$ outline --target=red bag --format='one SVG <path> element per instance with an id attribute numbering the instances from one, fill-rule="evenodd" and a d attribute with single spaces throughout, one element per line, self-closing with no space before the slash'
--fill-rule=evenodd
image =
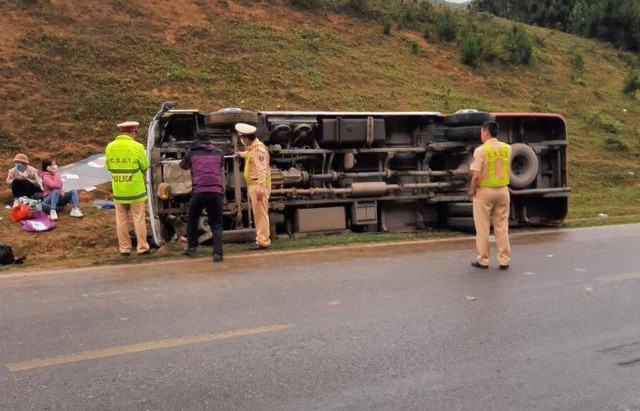
<path id="1" fill-rule="evenodd" d="M 11 211 L 10 212 L 10 218 L 14 221 L 19 221 L 30 217 L 31 215 L 31 211 L 29 207 L 25 204 L 21 202 L 19 202 L 19 203 L 12 207 Z"/>

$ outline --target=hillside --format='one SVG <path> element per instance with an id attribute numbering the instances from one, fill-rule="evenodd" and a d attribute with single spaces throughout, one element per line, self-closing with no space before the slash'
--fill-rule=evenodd
<path id="1" fill-rule="evenodd" d="M 15 152 L 27 152 L 35 165 L 49 154 L 64 164 L 101 151 L 114 134 L 114 124 L 123 120 L 137 120 L 146 125 L 162 101 L 172 100 L 178 107 L 214 110 L 224 107 L 242 107 L 251 109 L 336 110 L 432 110 L 450 112 L 463 108 L 503 111 L 550 111 L 562 113 L 567 119 L 570 139 L 571 218 L 590 217 L 602 212 L 612 215 L 636 214 L 640 200 L 639 132 L 640 126 L 638 102 L 621 94 L 624 75 L 633 56 L 605 44 L 541 28 L 527 27 L 535 39 L 533 63 L 529 66 L 511 66 L 497 62 L 472 69 L 462 64 L 457 44 L 425 39 L 420 33 L 393 28 L 390 36 L 383 35 L 382 24 L 334 14 L 314 14 L 288 8 L 281 0 L 248 1 L 88 0 L 0 0 L 0 151 L 2 168 L 8 169 Z M 86 219 L 93 219 L 91 232 L 73 232 L 75 242 L 91 247 L 116 247 L 109 214 L 93 211 Z M 570 56 L 578 50 L 584 58 L 585 71 L 581 82 L 570 82 Z M 473 15 L 474 22 L 502 27 L 511 23 L 485 15 Z M 0 235 L 13 236 L 20 231 L 3 214 Z M 62 220 L 58 235 L 69 234 L 65 225 L 80 230 L 84 223 Z M 81 195 L 85 204 L 97 196 L 107 196 L 106 190 Z M 5 188 L 0 199 L 8 205 L 10 194 Z M 82 253 L 83 246 L 74 246 L 68 255 Z M 37 237 L 43 244 L 55 237 Z M 104 229 L 110 235 L 94 238 Z M 25 240 L 23 247 L 35 247 Z"/>

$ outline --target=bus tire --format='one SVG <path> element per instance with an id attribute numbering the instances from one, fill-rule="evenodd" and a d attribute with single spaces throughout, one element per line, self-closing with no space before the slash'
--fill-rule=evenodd
<path id="1" fill-rule="evenodd" d="M 536 154 L 532 147 L 522 143 L 516 143 L 511 145 L 512 151 L 509 177 L 510 181 L 509 185 L 513 188 L 525 188 L 534 182 L 538 175 L 539 169 L 539 162 Z"/>
<path id="2" fill-rule="evenodd" d="M 445 125 L 452 127 L 465 126 L 478 125 L 482 125 L 485 121 L 489 121 L 492 117 L 490 113 L 486 112 L 464 112 L 462 113 L 457 113 L 451 114 L 445 117 L 444 121 Z"/>
<path id="3" fill-rule="evenodd" d="M 213 127 L 220 126 L 232 126 L 238 123 L 245 123 L 256 126 L 258 122 L 258 114 L 249 110 L 244 110 L 236 108 L 226 108 L 221 110 L 207 114 L 205 117 L 205 125 Z"/>

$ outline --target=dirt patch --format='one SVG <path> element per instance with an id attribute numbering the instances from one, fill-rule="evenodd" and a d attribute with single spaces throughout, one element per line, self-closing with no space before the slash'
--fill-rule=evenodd
<path id="1" fill-rule="evenodd" d="M 95 260 L 103 259 L 107 256 L 117 254 L 117 241 L 115 235 L 115 219 L 113 210 L 98 209 L 92 206 L 92 201 L 97 197 L 83 191 L 80 196 L 82 209 L 85 216 L 80 219 L 69 216 L 70 206 L 58 213 L 59 219 L 56 223 L 56 228 L 50 231 L 38 233 L 24 232 L 20 223 L 14 222 L 10 219 L 10 194 L 2 196 L 2 209 L 0 209 L 0 241 L 11 246 L 16 256 L 27 256 L 27 266 L 37 266 L 61 263 L 72 266 L 77 264 L 84 265 L 90 265 Z"/>

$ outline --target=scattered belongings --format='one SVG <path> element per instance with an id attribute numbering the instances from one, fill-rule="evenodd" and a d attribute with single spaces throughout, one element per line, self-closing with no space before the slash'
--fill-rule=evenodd
<path id="1" fill-rule="evenodd" d="M 106 200 L 102 200 L 98 199 L 100 200 L 94 200 L 92 204 L 95 208 L 102 209 L 114 209 L 115 205 L 113 201 Z"/>
<path id="2" fill-rule="evenodd" d="M 19 197 L 18 201 L 23 204 L 27 205 L 32 212 L 37 211 L 43 211 L 43 203 L 42 199 L 36 198 L 31 198 L 23 196 L 24 197 Z"/>
<path id="3" fill-rule="evenodd" d="M 13 221 L 17 222 L 27 218 L 31 217 L 31 210 L 25 203 L 19 202 L 12 207 L 10 213 L 10 217 Z"/>
<path id="4" fill-rule="evenodd" d="M 39 232 L 48 231 L 52 229 L 56 226 L 54 222 L 49 219 L 45 212 L 41 211 L 37 211 L 32 213 L 30 217 L 20 220 L 23 230 L 29 232 Z"/>
<path id="5" fill-rule="evenodd" d="M 0 244 L 0 265 L 17 264 L 22 264 L 26 258 L 26 256 L 21 257 L 16 259 L 13 252 L 12 247 L 8 246 L 9 245 Z"/>

